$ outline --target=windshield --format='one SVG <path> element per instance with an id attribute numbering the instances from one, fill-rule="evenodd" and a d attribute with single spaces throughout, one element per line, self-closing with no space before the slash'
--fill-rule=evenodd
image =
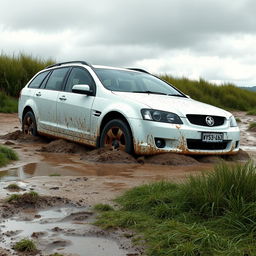
<path id="1" fill-rule="evenodd" d="M 149 74 L 138 72 L 122 70 L 110 69 L 98 68 L 94 68 L 95 71 L 105 88 L 112 91 L 128 92 L 139 93 L 147 93 L 167 95 L 174 96 L 182 97 L 186 97 L 186 96 L 173 87 L 167 83 Z"/>

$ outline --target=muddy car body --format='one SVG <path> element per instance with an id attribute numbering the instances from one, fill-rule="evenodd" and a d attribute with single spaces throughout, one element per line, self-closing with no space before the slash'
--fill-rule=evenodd
<path id="1" fill-rule="evenodd" d="M 240 134 L 235 119 L 232 114 L 216 107 L 193 100 L 171 85 L 152 75 L 142 70 L 136 69 L 125 69 L 90 65 L 82 61 L 64 63 L 59 63 L 46 68 L 35 75 L 22 90 L 19 102 L 19 118 L 22 124 L 23 131 L 34 135 L 38 134 L 62 138 L 96 147 L 103 146 L 110 146 L 122 149 L 129 153 L 134 152 L 138 154 L 153 154 L 163 152 L 171 152 L 191 154 L 229 154 L 236 153 L 239 149 Z"/>

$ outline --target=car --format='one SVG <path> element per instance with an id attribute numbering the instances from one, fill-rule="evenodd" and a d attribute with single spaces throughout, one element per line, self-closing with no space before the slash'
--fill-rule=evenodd
<path id="1" fill-rule="evenodd" d="M 61 138 L 95 147 L 109 147 L 140 155 L 145 155 L 169 152 L 185 154 L 236 154 L 239 149 L 240 133 L 234 115 L 224 110 L 192 99 L 170 84 L 144 70 L 137 68 L 117 68 L 105 66 L 92 65 L 84 61 L 69 61 L 55 64 L 47 67 L 36 74 L 21 91 L 19 101 L 19 116 L 23 132 L 27 134 L 48 136 L 57 138 Z"/>

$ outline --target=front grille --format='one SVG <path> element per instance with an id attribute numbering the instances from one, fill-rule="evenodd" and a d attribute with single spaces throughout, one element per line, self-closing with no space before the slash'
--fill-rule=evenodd
<path id="1" fill-rule="evenodd" d="M 189 122 L 196 125 L 205 126 L 209 126 L 206 122 L 206 117 L 212 117 L 214 120 L 214 125 L 210 126 L 212 127 L 215 126 L 219 126 L 223 125 L 225 121 L 225 117 L 209 115 L 201 115 L 189 114 L 185 116 L 188 118 Z"/>
<path id="2" fill-rule="evenodd" d="M 187 139 L 187 145 L 188 149 L 195 150 L 225 150 L 227 147 L 229 141 L 217 142 L 216 143 L 212 142 L 202 142 L 201 140 L 191 139 Z"/>

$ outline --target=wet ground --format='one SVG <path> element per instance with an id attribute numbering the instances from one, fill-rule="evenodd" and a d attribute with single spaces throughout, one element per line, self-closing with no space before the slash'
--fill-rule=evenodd
<path id="1" fill-rule="evenodd" d="M 41 195 L 67 198 L 77 205 L 72 207 L 65 205 L 54 208 L 36 209 L 31 215 L 26 211 L 6 219 L 0 219 L 1 225 L 0 247 L 9 249 L 14 242 L 25 237 L 31 237 L 34 231 L 39 234 L 32 237 L 39 249 L 44 252 L 38 255 L 49 255 L 54 252 L 69 255 L 126 255 L 139 255 L 139 251 L 131 246 L 125 237 L 106 233 L 97 229 L 89 223 L 96 217 L 90 214 L 83 220 L 78 221 L 70 218 L 86 212 L 91 212 L 91 206 L 100 203 L 107 203 L 114 204 L 111 200 L 127 189 L 153 181 L 167 179 L 179 182 L 189 175 L 212 169 L 220 159 L 216 157 L 207 157 L 200 159 L 173 155 L 159 156 L 151 158 L 143 158 L 136 159 L 122 152 L 114 152 L 109 149 L 105 150 L 93 150 L 71 143 L 60 140 L 55 141 L 39 138 L 25 137 L 18 132 L 20 125 L 16 115 L 0 114 L 0 135 L 10 134 L 0 140 L 0 144 L 6 144 L 18 152 L 20 160 L 0 169 L 0 196 L 2 200 L 15 192 L 5 189 L 9 183 L 17 183 L 23 190 L 17 193 L 36 191 Z M 256 116 L 247 116 L 242 112 L 234 112 L 235 116 L 241 119 L 240 127 L 242 132 L 241 139 L 241 148 L 247 151 L 252 158 L 256 161 L 256 132 L 247 131 L 250 122 L 256 121 Z M 246 161 L 247 156 L 244 152 L 240 159 Z M 53 230 L 56 226 L 58 230 L 63 229 L 60 233 Z M 14 251 L 10 251 L 5 255 L 14 255 Z M 84 250 L 88 250 L 88 254 L 84 254 Z M 0 256 L 5 254 L 0 250 Z"/>

